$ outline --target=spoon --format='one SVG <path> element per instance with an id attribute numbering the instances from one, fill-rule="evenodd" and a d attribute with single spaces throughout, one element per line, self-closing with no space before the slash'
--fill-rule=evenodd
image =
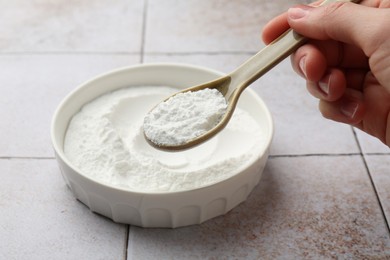
<path id="1" fill-rule="evenodd" d="M 197 91 L 208 88 L 213 89 L 217 89 L 225 98 L 227 102 L 227 108 L 225 114 L 215 126 L 203 134 L 184 143 L 171 145 L 172 144 L 157 144 L 151 140 L 145 135 L 146 140 L 153 146 L 159 149 L 166 150 L 181 150 L 193 147 L 213 137 L 227 125 L 233 114 L 240 96 L 244 89 L 263 75 L 291 54 L 299 47 L 305 43 L 308 39 L 300 35 L 291 29 L 289 29 L 279 37 L 252 57 L 235 70 L 227 75 L 212 81 L 199 85 L 185 89 L 170 96 L 166 100 L 177 94 L 192 91 Z M 323 5 L 339 1 L 354 2 L 358 4 L 359 0 L 325 0 L 320 4 Z"/>

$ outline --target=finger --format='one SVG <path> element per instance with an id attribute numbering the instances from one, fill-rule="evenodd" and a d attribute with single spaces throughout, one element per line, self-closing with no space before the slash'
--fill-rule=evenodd
<path id="1" fill-rule="evenodd" d="M 319 105 L 319 109 L 322 114 L 325 118 L 344 123 L 357 126 L 360 126 L 365 113 L 365 107 L 364 100 L 362 92 L 352 89 L 347 88 L 341 98 L 335 101 L 320 100 Z"/>
<path id="2" fill-rule="evenodd" d="M 362 70 L 343 70 L 332 68 L 334 69 L 328 69 L 323 78 L 317 82 L 307 81 L 306 85 L 308 90 L 314 97 L 328 101 L 336 101 L 337 99 L 341 98 L 344 93 L 346 88 L 349 88 L 361 91 L 363 91 L 363 86 L 368 71 Z"/>
<path id="3" fill-rule="evenodd" d="M 299 33 L 307 37 L 320 40 L 325 40 L 332 39 L 346 43 L 355 45 L 363 49 L 367 57 L 377 48 L 381 41 L 377 40 L 383 37 L 383 31 L 386 31 L 383 23 L 378 23 L 381 19 L 386 20 L 388 15 L 388 10 L 373 8 L 346 2 L 337 2 L 319 7 L 303 6 L 303 5 L 288 9 L 288 22 L 291 27 Z"/>
<path id="4" fill-rule="evenodd" d="M 287 21 L 287 14 L 286 12 L 274 18 L 265 25 L 263 29 L 262 35 L 262 39 L 265 44 L 269 44 L 283 33 L 290 28 L 290 27 Z"/>
<path id="5" fill-rule="evenodd" d="M 325 57 L 321 52 L 315 45 L 308 43 L 299 48 L 291 57 L 292 66 L 295 71 L 300 75 L 305 78 L 309 81 L 316 82 L 320 80 L 324 75 L 328 67 L 327 61 Z"/>
<path id="6" fill-rule="evenodd" d="M 262 34 L 262 38 L 264 43 L 269 44 L 283 33 L 291 27 L 287 21 L 288 17 L 287 12 L 284 13 L 279 15 L 271 20 L 264 26 Z M 382 8 L 390 7 L 390 3 L 388 0 L 387 3 L 381 0 L 380 4 L 375 0 L 365 0 L 360 3 L 363 5 L 371 7 L 384 7 Z M 314 2 L 308 5 L 315 7 L 320 5 L 323 0 L 319 0 Z"/>
<path id="7" fill-rule="evenodd" d="M 366 76 L 369 71 L 370 70 L 356 69 L 346 69 L 348 70 L 344 70 L 344 75 L 346 79 L 346 86 L 349 88 L 355 89 L 356 90 L 363 91 L 363 88 Z"/>
<path id="8" fill-rule="evenodd" d="M 317 82 L 313 82 L 309 81 L 307 83 L 307 88 L 309 92 L 315 97 L 327 101 L 335 101 L 341 98 L 343 95 L 347 86 L 347 82 L 345 76 L 343 72 L 337 69 L 330 69 L 321 80 Z"/>
<path id="9" fill-rule="evenodd" d="M 290 28 L 290 26 L 287 21 L 287 12 L 285 12 L 270 20 L 264 27 L 262 33 L 262 39 L 265 44 L 269 44 Z M 319 0 L 309 4 L 311 6 L 316 6 L 320 5 L 323 0 Z"/>
<path id="10" fill-rule="evenodd" d="M 297 67 L 299 65 L 301 56 L 307 58 L 306 62 L 310 63 L 311 65 L 318 66 L 322 64 L 316 65 L 317 60 L 319 60 L 326 63 L 328 67 L 352 68 L 357 69 L 369 69 L 368 59 L 365 55 L 362 50 L 356 47 L 351 45 L 347 45 L 339 42 L 331 41 L 312 41 L 298 49 L 294 57 L 293 62 L 293 66 Z"/>

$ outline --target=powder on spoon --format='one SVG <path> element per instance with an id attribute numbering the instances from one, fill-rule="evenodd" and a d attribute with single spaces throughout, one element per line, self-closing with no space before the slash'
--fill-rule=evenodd
<path id="1" fill-rule="evenodd" d="M 158 145 L 170 145 L 174 146 L 182 144 L 204 134 L 218 124 L 225 113 L 227 109 L 227 104 L 225 98 L 218 90 L 206 88 L 198 91 L 190 91 L 178 94 L 173 96 L 167 100 L 158 104 L 144 119 L 144 133 L 149 140 Z"/>

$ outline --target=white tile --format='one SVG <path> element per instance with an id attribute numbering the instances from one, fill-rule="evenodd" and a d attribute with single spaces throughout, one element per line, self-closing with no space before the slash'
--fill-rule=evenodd
<path id="1" fill-rule="evenodd" d="M 322 157 L 312 156 L 310 157 L 278 158 L 270 159 L 260 183 L 245 202 L 224 216 L 209 221 L 201 225 L 178 229 L 146 229 L 131 227 L 129 240 L 128 259 L 326 259 L 384 259 L 390 256 L 390 237 L 367 174 L 360 156 L 332 156 Z"/>
<path id="2" fill-rule="evenodd" d="M 46 156 L 53 156 L 50 139 L 50 121 L 55 109 L 61 100 L 72 90 L 82 83 L 97 75 L 118 67 L 137 63 L 140 58 L 136 55 L 119 55 L 115 56 L 105 55 L 26 55 L 3 55 L 0 59 L 0 87 L 1 91 L 0 100 L 0 156 Z"/>
<path id="3" fill-rule="evenodd" d="M 388 223 L 390 223 L 390 188 L 389 190 L 390 184 L 390 155 L 376 155 L 378 156 L 370 155 L 365 155 L 369 169 L 380 200 L 385 214 L 387 219 Z"/>
<path id="4" fill-rule="evenodd" d="M 250 0 L 234 1 L 222 0 L 188 0 L 184 1 L 170 0 L 158 1 L 160 0 L 148 0 L 148 6 L 145 48 L 146 52 L 189 52 L 196 51 L 209 52 L 232 51 L 258 51 L 263 45 L 261 41 L 261 31 L 264 25 L 275 15 L 285 11 L 289 6 L 300 2 L 295 0 L 291 1 L 284 0 L 280 1 Z"/>
<path id="5" fill-rule="evenodd" d="M 390 154 L 390 148 L 378 139 L 370 135 L 369 135 L 362 131 L 356 128 L 356 132 L 362 149 L 363 153 L 386 153 Z"/>
<path id="6" fill-rule="evenodd" d="M 324 119 L 318 110 L 317 105 L 317 100 L 308 94 L 303 80 L 292 71 L 289 60 L 286 60 L 265 75 L 251 86 L 263 99 L 267 104 L 274 119 L 275 129 L 275 134 L 270 154 L 277 155 L 330 154 L 341 154 L 360 153 L 351 127 L 346 125 Z M 178 62 L 207 67 L 228 73 L 237 67 L 249 57 L 249 55 L 195 55 L 145 55 L 145 62 Z"/>
<path id="7" fill-rule="evenodd" d="M 141 48 L 142 28 L 144 1 L 111 1 L 97 0 L 93 1 L 43 0 L 34 1 L 20 0 L 18 1 L 1 1 L 0 15 L 2 22 L 0 29 L 1 40 L 0 45 L 0 52 L 139 52 Z"/>
<path id="8" fill-rule="evenodd" d="M 2 181 L 0 183 L 0 259 L 124 259 L 127 226 L 114 223 L 108 219 L 92 213 L 89 209 L 76 200 L 64 183 L 57 166 L 54 160 L 8 160 L 2 159 L 0 163 L 0 172 Z"/>

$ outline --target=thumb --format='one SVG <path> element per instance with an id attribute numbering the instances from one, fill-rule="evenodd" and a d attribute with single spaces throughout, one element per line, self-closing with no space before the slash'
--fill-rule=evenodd
<path id="1" fill-rule="evenodd" d="M 385 9 L 373 8 L 342 1 L 318 7 L 306 6 L 302 5 L 288 9 L 288 23 L 295 31 L 309 38 L 320 40 L 327 40 L 331 39 L 360 47 L 368 57 L 376 49 L 381 42 L 381 38 L 385 29 L 382 22 L 387 13 L 382 11 Z"/>

